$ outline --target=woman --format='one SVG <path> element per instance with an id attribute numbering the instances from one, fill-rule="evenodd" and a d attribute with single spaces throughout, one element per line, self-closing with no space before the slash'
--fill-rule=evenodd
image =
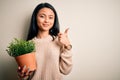
<path id="1" fill-rule="evenodd" d="M 31 80 L 61 80 L 62 79 L 62 75 L 66 75 L 71 72 L 72 66 L 72 60 L 71 49 L 72 47 L 69 40 L 67 35 L 68 31 L 68 29 L 66 29 L 64 33 L 60 33 L 59 30 L 59 24 L 58 17 L 56 11 L 53 6 L 48 3 L 40 3 L 35 9 L 32 15 L 31 23 L 28 35 L 27 40 L 33 40 L 35 43 L 36 51 L 36 55 L 37 67 L 36 71 L 32 72 L 28 70 L 29 71 L 25 72 L 26 67 L 22 68 L 19 67 L 18 70 L 19 76 L 22 80 L 24 78 L 28 78 L 28 80 L 30 80 L 31 77 L 32 75 L 32 79 Z M 34 76 L 33 74 L 34 72 Z"/>

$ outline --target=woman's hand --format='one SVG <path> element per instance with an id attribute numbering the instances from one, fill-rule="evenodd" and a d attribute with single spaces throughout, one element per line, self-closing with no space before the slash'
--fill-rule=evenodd
<path id="1" fill-rule="evenodd" d="M 70 45 L 70 42 L 68 38 L 68 32 L 69 28 L 67 28 L 64 33 L 59 33 L 58 35 L 58 39 L 60 43 L 61 44 L 65 46 L 63 47 L 66 47 Z"/>
<path id="2" fill-rule="evenodd" d="M 32 72 L 31 73 L 30 69 L 25 66 L 23 68 L 19 67 L 18 68 L 17 73 L 18 71 L 18 76 L 20 80 L 24 80 L 22 79 L 27 80 L 28 79 Z"/>

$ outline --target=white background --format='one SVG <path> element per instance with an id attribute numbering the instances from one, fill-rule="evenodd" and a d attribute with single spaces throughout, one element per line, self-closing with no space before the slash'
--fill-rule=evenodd
<path id="1" fill-rule="evenodd" d="M 13 57 L 10 57 L 5 50 L 13 38 L 24 38 L 26 37 L 29 26 L 31 15 L 33 11 L 36 6 L 37 5 L 42 2 L 48 2 L 52 4 L 55 8 L 58 14 L 60 23 L 61 31 L 62 33 L 68 27 L 70 28 L 69 33 L 69 37 L 73 46 L 73 67 L 72 71 L 69 75 L 65 77 L 65 80 L 120 80 L 120 0 L 0 0 L 0 80 L 15 80 L 17 79 L 16 75 L 17 65 Z"/>

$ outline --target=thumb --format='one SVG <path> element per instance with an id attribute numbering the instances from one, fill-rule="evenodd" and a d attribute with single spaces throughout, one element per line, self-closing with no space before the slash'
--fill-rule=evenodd
<path id="1" fill-rule="evenodd" d="M 65 29 L 65 30 L 64 34 L 68 34 L 68 32 L 69 28 Z"/>

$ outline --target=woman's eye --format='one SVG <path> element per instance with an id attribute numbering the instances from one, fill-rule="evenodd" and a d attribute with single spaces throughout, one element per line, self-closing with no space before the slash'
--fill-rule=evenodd
<path id="1" fill-rule="evenodd" d="M 42 18 L 44 18 L 44 16 L 42 15 L 39 16 Z"/>
<path id="2" fill-rule="evenodd" d="M 53 19 L 53 17 L 49 17 L 49 19 Z"/>

